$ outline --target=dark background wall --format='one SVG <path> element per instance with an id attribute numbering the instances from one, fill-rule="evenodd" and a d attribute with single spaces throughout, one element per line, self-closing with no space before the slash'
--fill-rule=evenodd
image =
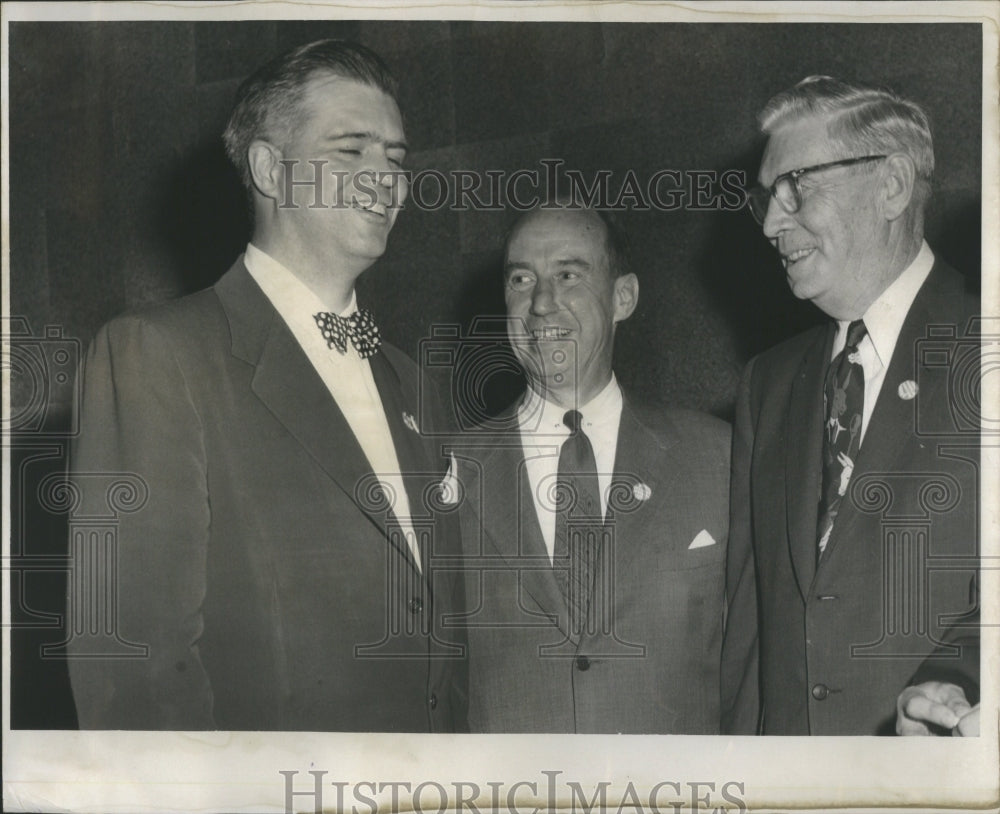
<path id="1" fill-rule="evenodd" d="M 643 182 L 658 170 L 745 170 L 753 180 L 760 154 L 753 116 L 772 94 L 813 73 L 882 83 L 924 104 L 934 123 L 938 172 L 928 227 L 929 242 L 970 277 L 979 275 L 982 33 L 976 25 L 666 24 L 267 21 L 232 23 L 11 23 L 10 28 L 10 288 L 13 331 L 57 329 L 37 347 L 46 365 L 12 364 L 15 439 L 12 469 L 12 579 L 15 627 L 12 724 L 16 727 L 72 727 L 74 715 L 61 660 L 39 658 L 39 645 L 59 641 L 65 576 L 65 517 L 39 504 L 37 485 L 64 465 L 72 395 L 73 355 L 60 367 L 50 355 L 59 340 L 82 350 L 102 321 L 126 309 L 210 286 L 228 267 L 249 239 L 242 194 L 219 139 L 236 87 L 254 67 L 291 46 L 330 35 L 356 39 L 379 52 L 401 80 L 401 102 L 412 152 L 409 169 L 512 171 L 555 157 L 588 176 L 609 169 L 618 183 L 632 169 Z M 746 211 L 624 212 L 641 286 L 640 308 L 619 333 L 616 368 L 625 388 L 643 396 L 729 416 L 741 367 L 751 355 L 819 319 L 816 311 L 788 294 L 776 256 Z M 361 297 L 377 314 L 389 339 L 417 357 L 432 324 L 468 325 L 475 315 L 501 312 L 500 237 L 511 220 L 506 212 L 423 211 L 410 205 L 399 217 L 387 254 L 362 278 Z M 513 382 L 497 376 L 485 398 L 492 409 L 509 396 Z"/>

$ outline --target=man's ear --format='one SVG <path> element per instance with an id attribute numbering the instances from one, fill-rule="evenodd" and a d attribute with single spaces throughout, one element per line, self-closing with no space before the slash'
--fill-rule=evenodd
<path id="1" fill-rule="evenodd" d="M 638 279 L 634 273 L 630 273 L 617 277 L 614 281 L 614 322 L 618 323 L 628 318 L 633 312 L 637 306 L 639 290 Z"/>
<path id="2" fill-rule="evenodd" d="M 907 209 L 912 199 L 916 180 L 916 169 L 912 159 L 905 154 L 897 153 L 887 157 L 884 164 L 881 190 L 882 194 L 883 213 L 887 221 L 893 221 L 900 217 Z"/>
<path id="3" fill-rule="evenodd" d="M 261 140 L 254 140 L 248 148 L 248 163 L 252 182 L 259 193 L 266 197 L 277 200 L 282 189 L 282 183 L 284 167 L 280 162 L 282 155 L 278 148 L 268 142 Z"/>

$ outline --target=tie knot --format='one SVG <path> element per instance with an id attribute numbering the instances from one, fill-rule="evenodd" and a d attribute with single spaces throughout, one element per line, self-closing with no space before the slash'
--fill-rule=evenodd
<path id="1" fill-rule="evenodd" d="M 347 317 L 328 312 L 321 312 L 313 316 L 329 348 L 335 348 L 342 354 L 346 353 L 347 341 L 351 341 L 361 358 L 365 360 L 377 352 L 381 343 L 380 331 L 374 321 L 371 312 L 366 309 L 361 309 Z"/>
<path id="2" fill-rule="evenodd" d="M 863 321 L 859 319 L 852 322 L 848 326 L 846 342 L 846 347 L 856 349 L 859 344 L 867 334 L 867 329 Z"/>
<path id="3" fill-rule="evenodd" d="M 571 431 L 571 433 L 576 434 L 580 429 L 582 422 L 582 416 L 580 412 L 576 410 L 568 410 L 563 417 L 563 422 Z"/>

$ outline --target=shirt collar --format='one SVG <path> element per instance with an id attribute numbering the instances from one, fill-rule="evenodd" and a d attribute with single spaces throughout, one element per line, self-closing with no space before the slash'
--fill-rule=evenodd
<path id="1" fill-rule="evenodd" d="M 244 262 L 248 270 L 280 312 L 302 314 L 311 320 L 314 314 L 331 311 L 312 290 L 307 286 L 288 268 L 252 243 L 248 243 L 244 257 Z M 346 317 L 357 311 L 357 298 L 356 291 L 352 290 L 349 304 L 338 316 Z"/>
<path id="2" fill-rule="evenodd" d="M 883 367 L 888 366 L 904 321 L 917 294 L 933 267 L 935 257 L 925 240 L 917 255 L 911 263 L 885 290 L 870 306 L 863 317 L 868 336 Z M 848 321 L 838 321 L 839 336 L 846 336 Z"/>
<path id="3" fill-rule="evenodd" d="M 522 430 L 545 433 L 569 431 L 562 422 L 567 408 L 542 398 L 533 388 L 529 387 L 518 409 L 518 423 Z M 623 401 L 622 393 L 613 372 L 607 385 L 587 403 L 577 408 L 583 417 L 583 426 L 593 426 L 614 420 L 620 414 Z"/>

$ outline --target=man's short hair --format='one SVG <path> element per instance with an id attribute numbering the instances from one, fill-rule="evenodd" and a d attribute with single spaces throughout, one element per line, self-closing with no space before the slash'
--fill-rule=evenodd
<path id="1" fill-rule="evenodd" d="M 620 277 L 631 272 L 631 249 L 627 234 L 624 230 L 613 212 L 603 209 L 594 209 L 593 211 L 605 225 L 605 243 L 609 260 L 609 270 L 612 278 Z"/>
<path id="2" fill-rule="evenodd" d="M 355 80 L 382 90 L 395 101 L 397 97 L 396 81 L 380 57 L 365 46 L 343 40 L 325 39 L 303 45 L 281 55 L 259 68 L 241 84 L 236 95 L 235 105 L 223 135 L 227 155 L 240 173 L 241 179 L 249 193 L 253 188 L 248 159 L 249 146 L 254 140 L 261 139 L 277 145 L 285 144 L 300 122 L 302 99 L 307 82 L 317 74 L 327 74 Z"/>
<path id="3" fill-rule="evenodd" d="M 575 200 L 560 198 L 537 206 L 522 214 L 510 227 L 504 235 L 503 244 L 505 257 L 511 240 L 522 223 L 527 217 L 537 212 L 558 209 L 573 211 L 589 212 L 597 216 L 604 226 L 605 232 L 605 249 L 608 257 L 610 277 L 615 279 L 631 272 L 631 246 L 627 235 L 613 212 L 605 209 L 591 208 Z"/>
<path id="4" fill-rule="evenodd" d="M 767 136 L 788 120 L 817 115 L 832 116 L 827 132 L 832 140 L 844 148 L 846 157 L 902 153 L 910 157 L 916 168 L 916 199 L 921 208 L 929 195 L 934 168 L 933 142 L 928 116 L 920 106 L 888 90 L 860 84 L 849 84 L 827 76 L 811 76 L 802 80 L 793 87 L 774 96 L 757 116 L 761 132 Z"/>

